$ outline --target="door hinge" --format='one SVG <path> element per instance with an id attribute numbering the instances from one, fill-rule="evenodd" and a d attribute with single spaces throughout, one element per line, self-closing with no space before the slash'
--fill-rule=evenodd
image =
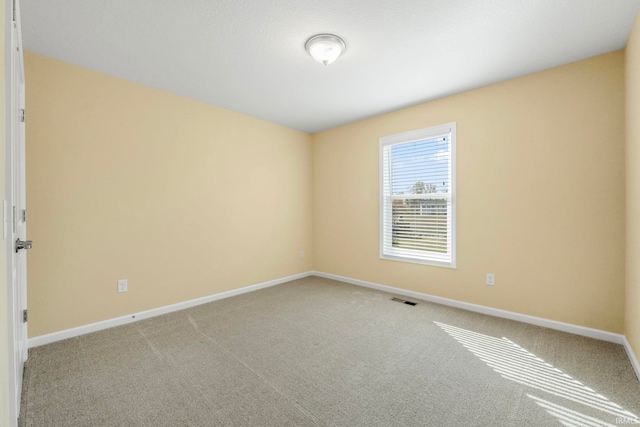
<path id="1" fill-rule="evenodd" d="M 25 223 L 26 223 L 26 209 L 23 209 L 22 212 L 22 222 Z"/>
<path id="2" fill-rule="evenodd" d="M 15 22 L 16 22 L 16 0 L 13 0 L 12 3 L 12 21 Z"/>
<path id="3" fill-rule="evenodd" d="M 20 112 L 20 120 L 21 122 L 25 122 L 26 118 L 26 114 L 25 109 L 21 109 Z"/>
<path id="4" fill-rule="evenodd" d="M 28 312 L 26 308 L 24 311 L 23 309 L 23 323 L 26 323 L 28 320 Z"/>

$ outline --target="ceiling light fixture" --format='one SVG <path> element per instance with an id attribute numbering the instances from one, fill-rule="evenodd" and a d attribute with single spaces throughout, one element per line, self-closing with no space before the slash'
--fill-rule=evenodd
<path id="1" fill-rule="evenodd" d="M 345 42 L 340 37 L 329 34 L 320 34 L 310 38 L 306 43 L 305 48 L 312 58 L 325 66 L 333 62 L 345 51 L 346 47 Z"/>

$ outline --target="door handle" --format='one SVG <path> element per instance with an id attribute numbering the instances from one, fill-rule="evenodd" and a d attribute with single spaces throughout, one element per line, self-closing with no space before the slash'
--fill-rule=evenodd
<path id="1" fill-rule="evenodd" d="M 30 240 L 22 241 L 18 238 L 16 241 L 15 246 L 15 251 L 17 254 L 19 250 L 22 249 L 31 249 L 32 247 L 32 241 Z"/>

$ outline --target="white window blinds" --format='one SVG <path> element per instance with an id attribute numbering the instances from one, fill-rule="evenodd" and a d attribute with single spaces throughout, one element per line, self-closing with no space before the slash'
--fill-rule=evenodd
<path id="1" fill-rule="evenodd" d="M 455 122 L 446 125 L 380 138 L 381 188 L 381 231 L 380 254 L 382 258 L 455 267 Z"/>

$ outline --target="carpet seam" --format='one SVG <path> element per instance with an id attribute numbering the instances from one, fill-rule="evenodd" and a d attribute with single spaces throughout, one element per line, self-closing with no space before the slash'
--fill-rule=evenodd
<path id="1" fill-rule="evenodd" d="M 237 356 L 230 350 L 213 338 L 201 331 L 198 327 L 194 319 L 189 315 L 188 318 L 190 322 L 196 331 L 203 336 L 216 345 L 226 353 L 232 357 L 250 371 L 262 381 L 282 397 L 293 404 L 296 408 L 316 425 L 318 426 L 322 425 L 318 418 L 307 410 L 296 400 L 286 394 L 264 378 L 262 375 L 252 368 L 245 362 Z"/>

